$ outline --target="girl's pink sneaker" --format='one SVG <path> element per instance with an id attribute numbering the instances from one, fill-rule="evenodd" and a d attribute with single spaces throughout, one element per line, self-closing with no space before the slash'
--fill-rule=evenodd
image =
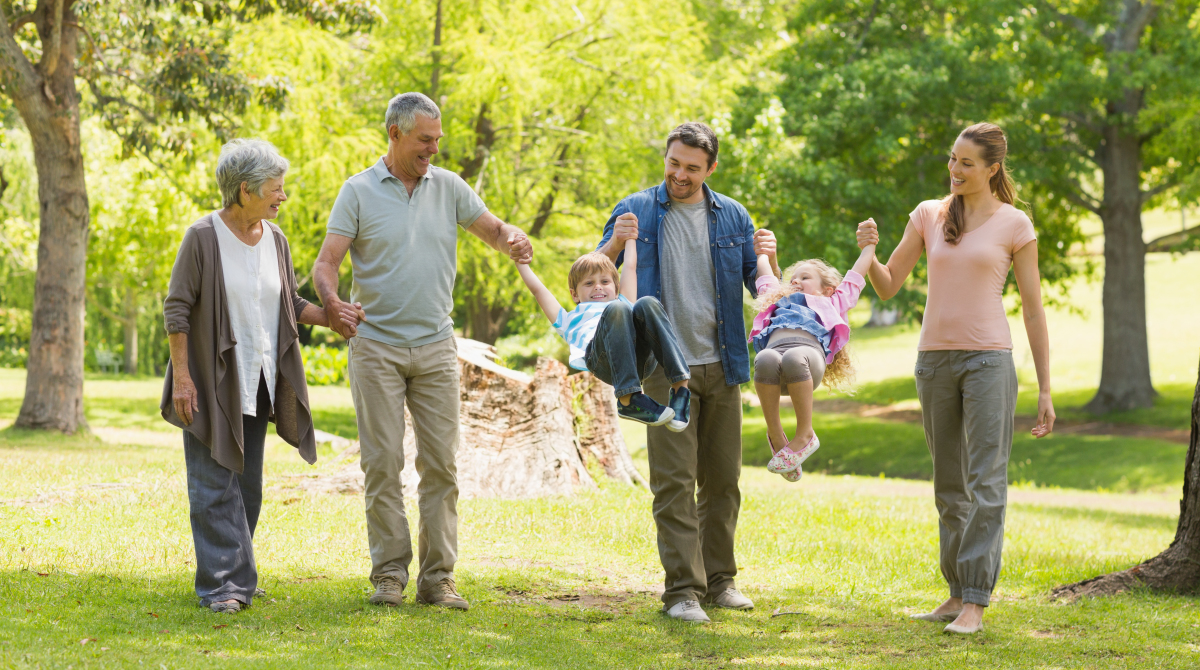
<path id="1" fill-rule="evenodd" d="M 803 460 L 797 453 L 792 451 L 789 447 L 785 446 L 774 455 L 767 465 L 768 471 L 777 474 L 782 474 L 794 471 L 799 467 Z"/>
<path id="2" fill-rule="evenodd" d="M 789 482 L 793 483 L 799 481 L 802 477 L 803 473 L 802 471 L 802 467 L 798 467 L 791 472 L 783 473 L 779 475 Z"/>

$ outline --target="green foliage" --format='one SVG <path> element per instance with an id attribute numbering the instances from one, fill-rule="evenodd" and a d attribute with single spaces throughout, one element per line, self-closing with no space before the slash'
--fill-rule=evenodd
<path id="1" fill-rule="evenodd" d="M 1012 136 L 1009 162 L 1039 233 L 1039 260 L 1045 281 L 1060 284 L 1078 270 L 1066 261 L 1067 250 L 1083 239 L 1076 223 L 1083 210 L 1059 206 L 1038 171 L 1041 147 L 1023 143 L 1025 122 L 1014 112 L 1017 72 L 997 55 L 1011 46 L 1002 33 L 1017 5 L 1004 2 L 929 2 L 925 0 L 890 2 L 818 0 L 801 4 L 788 26 L 798 39 L 771 63 L 783 77 L 776 86 L 743 89 L 742 101 L 725 123 L 730 164 L 718 182 L 747 205 L 760 223 L 777 231 L 784 260 L 819 256 L 845 269 L 856 255 L 854 228 L 859 221 L 874 216 L 881 231 L 880 255 L 884 259 L 901 237 L 910 212 L 920 201 L 944 197 L 948 191 L 944 160 L 954 139 L 964 127 L 980 120 L 998 121 Z M 907 312 L 920 314 L 924 297 L 918 290 L 906 289 L 895 304 Z M 924 278 L 923 262 L 915 271 L 916 285 Z"/>
<path id="2" fill-rule="evenodd" d="M 321 344 L 314 346 L 302 346 L 301 351 L 307 383 L 313 385 L 346 385 L 348 381 L 348 349 L 344 347 L 338 348 Z"/>

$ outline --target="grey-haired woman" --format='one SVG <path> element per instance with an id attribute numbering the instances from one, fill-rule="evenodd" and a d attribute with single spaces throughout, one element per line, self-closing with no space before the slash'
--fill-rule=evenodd
<path id="1" fill-rule="evenodd" d="M 201 604 L 219 613 L 234 613 L 250 605 L 259 588 L 252 539 L 261 507 L 264 445 L 268 421 L 275 421 L 278 435 L 298 449 L 301 457 L 311 464 L 316 460 L 314 435 L 296 323 L 328 326 L 327 312 L 298 296 L 288 241 L 278 226 L 270 223 L 285 200 L 284 177 L 289 165 L 271 144 L 258 140 L 236 140 L 223 147 L 215 171 L 222 198 L 222 209 L 199 219 L 186 232 L 172 271 L 164 312 L 171 353 L 161 405 L 162 418 L 183 429 L 191 524 L 196 554 L 195 588 Z M 356 326 L 356 315 L 348 311 L 342 320 Z"/>

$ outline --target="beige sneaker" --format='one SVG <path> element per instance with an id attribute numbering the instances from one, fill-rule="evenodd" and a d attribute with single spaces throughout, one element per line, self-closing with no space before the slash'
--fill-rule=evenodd
<path id="1" fill-rule="evenodd" d="M 717 605 L 719 607 L 730 609 L 745 610 L 753 609 L 754 605 L 752 601 L 741 593 L 736 588 L 730 587 L 717 594 L 708 597 L 707 602 Z"/>
<path id="2" fill-rule="evenodd" d="M 463 610 L 469 610 L 469 603 L 456 592 L 456 587 L 453 578 L 448 577 L 439 581 L 429 588 L 418 592 L 416 598 L 416 603 L 439 606 Z"/>
<path id="3" fill-rule="evenodd" d="M 376 588 L 375 592 L 369 599 L 370 603 L 378 605 L 398 606 L 402 604 L 404 599 L 403 591 L 404 585 L 395 577 L 389 575 L 385 575 L 380 577 L 376 583 Z"/>

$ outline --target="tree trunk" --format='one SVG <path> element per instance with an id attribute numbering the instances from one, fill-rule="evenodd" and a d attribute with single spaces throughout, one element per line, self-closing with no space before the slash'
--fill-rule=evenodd
<path id="1" fill-rule="evenodd" d="M 126 288 L 124 300 L 124 317 L 122 321 L 124 333 L 124 370 L 127 375 L 137 375 L 138 365 L 138 314 L 136 292 L 130 288 Z"/>
<path id="2" fill-rule="evenodd" d="M 1102 298 L 1103 312 L 1103 348 L 1100 386 L 1095 397 L 1085 406 L 1085 410 L 1095 414 L 1152 406 L 1157 394 L 1151 383 L 1148 350 L 1145 277 L 1145 246 L 1142 236 L 1141 208 L 1142 202 L 1140 160 L 1141 140 L 1129 129 L 1114 124 L 1106 127 L 1103 151 L 1104 196 L 1101 212 L 1105 237 L 1105 263 Z"/>
<path id="3" fill-rule="evenodd" d="M 86 253 L 89 211 L 79 132 L 79 96 L 75 86 L 74 71 L 76 32 L 71 22 L 77 21 L 68 9 L 61 28 L 61 51 L 55 68 L 43 79 L 18 61 L 16 77 L 9 79 L 8 92 L 30 133 L 38 177 L 40 216 L 38 255 L 26 391 L 16 425 L 25 428 L 56 429 L 70 434 L 86 426 L 82 405 Z"/>
<path id="4" fill-rule="evenodd" d="M 608 476 L 622 483 L 646 485 L 634 467 L 621 437 L 615 408 L 610 412 L 604 409 L 612 399 L 611 386 L 589 383 L 589 375 L 569 375 L 566 367 L 551 358 L 540 358 L 533 376 L 499 366 L 490 359 L 495 349 L 470 340 L 458 340 L 461 388 L 460 443 L 456 459 L 460 497 L 526 498 L 565 495 L 597 487 L 585 464 L 585 457 L 598 460 Z M 299 487 L 314 492 L 362 494 L 364 475 L 357 462 L 350 462 L 331 472 L 299 481 Z M 417 448 L 410 418 L 406 411 L 405 464 L 400 476 L 405 492 L 415 492 L 420 480 L 414 463 Z M 334 460 L 343 462 L 360 454 L 356 442 Z"/>
<path id="5" fill-rule="evenodd" d="M 1105 575 L 1055 589 L 1053 593 L 1058 597 L 1076 598 L 1082 596 L 1110 595 L 1138 587 L 1188 594 L 1200 594 L 1200 372 L 1191 409 L 1191 436 L 1185 466 L 1183 493 L 1180 505 L 1181 512 L 1174 540 L 1168 548 L 1159 555 L 1125 571 Z"/>

